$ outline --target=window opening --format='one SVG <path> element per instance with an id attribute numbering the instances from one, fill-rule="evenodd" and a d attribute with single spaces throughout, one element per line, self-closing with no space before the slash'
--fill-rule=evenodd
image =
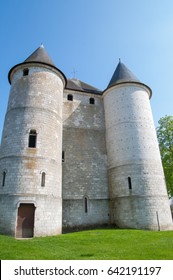
<path id="1" fill-rule="evenodd" d="M 128 177 L 128 183 L 129 189 L 132 189 L 132 186 L 131 177 Z"/>
<path id="2" fill-rule="evenodd" d="M 4 188 L 5 184 L 6 176 L 6 172 L 4 170 L 2 177 L 2 185 Z"/>
<path id="3" fill-rule="evenodd" d="M 88 213 L 88 198 L 86 196 L 84 199 L 84 203 L 85 213 Z"/>
<path id="4" fill-rule="evenodd" d="M 45 185 L 46 173 L 44 172 L 42 172 L 41 177 L 41 186 L 44 187 Z"/>
<path id="5" fill-rule="evenodd" d="M 72 101 L 73 101 L 73 95 L 72 94 L 68 94 L 67 96 L 67 100 Z"/>
<path id="6" fill-rule="evenodd" d="M 27 68 L 23 70 L 23 76 L 27 76 L 29 73 L 29 69 Z"/>
<path id="7" fill-rule="evenodd" d="M 37 135 L 36 130 L 30 130 L 29 136 L 29 140 L 28 147 L 32 148 L 36 148 L 36 141 Z"/>
<path id="8" fill-rule="evenodd" d="M 62 151 L 62 162 L 66 161 L 65 160 L 65 151 Z"/>
<path id="9" fill-rule="evenodd" d="M 95 104 L 95 99 L 94 98 L 90 98 L 89 100 L 90 104 Z"/>

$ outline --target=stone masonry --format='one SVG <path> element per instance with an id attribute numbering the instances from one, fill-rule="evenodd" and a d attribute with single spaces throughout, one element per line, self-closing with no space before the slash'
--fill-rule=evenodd
<path id="1" fill-rule="evenodd" d="M 66 79 L 65 75 L 56 67 L 42 45 L 22 63 L 14 66 L 9 73 L 9 80 L 11 87 L 8 106 L 4 124 L 0 154 L 0 232 L 12 235 L 18 238 L 25 237 L 55 235 L 65 231 L 109 225 L 124 228 L 132 228 L 158 230 L 171 230 L 173 226 L 171 214 L 153 119 L 149 100 L 151 96 L 151 89 L 139 81 L 123 63 L 119 63 L 106 90 L 102 91 L 76 79 Z"/>

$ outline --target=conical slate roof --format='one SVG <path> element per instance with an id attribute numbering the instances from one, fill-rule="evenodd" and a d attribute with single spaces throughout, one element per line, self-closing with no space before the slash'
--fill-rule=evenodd
<path id="1" fill-rule="evenodd" d="M 140 83 L 139 79 L 120 61 L 118 64 L 116 69 L 108 85 L 108 88 L 119 83 L 126 82 L 136 82 Z"/>
<path id="2" fill-rule="evenodd" d="M 48 64 L 55 67 L 54 63 L 53 62 L 45 50 L 43 45 L 42 45 L 34 51 L 24 62 L 39 62 Z"/>
<path id="3" fill-rule="evenodd" d="M 10 69 L 8 76 L 9 83 L 11 84 L 11 79 L 15 69 L 20 66 L 31 62 L 38 63 L 42 63 L 52 67 L 58 71 L 62 76 L 64 80 L 65 86 L 67 82 L 67 80 L 65 76 L 62 71 L 57 68 L 53 62 L 44 48 L 44 46 L 42 45 L 36 49 L 25 61 L 16 65 Z"/>

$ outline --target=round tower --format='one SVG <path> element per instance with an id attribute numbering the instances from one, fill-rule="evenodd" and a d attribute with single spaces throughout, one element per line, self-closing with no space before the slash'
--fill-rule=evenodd
<path id="1" fill-rule="evenodd" d="M 136 228 L 158 230 L 165 230 L 172 229 L 173 227 L 169 204 L 158 144 L 149 99 L 152 93 L 150 88 L 139 81 L 127 67 L 120 61 L 104 94 L 105 119 L 106 123 L 106 136 L 108 159 L 108 171 L 109 181 L 110 203 L 111 222 L 122 228 Z"/>
<path id="2" fill-rule="evenodd" d="M 62 156 L 62 109 L 63 91 L 66 81 L 64 74 L 56 68 L 42 45 L 30 56 L 22 63 L 14 66 L 9 73 L 9 80 L 11 87 L 9 100 L 2 137 L 0 165 L 1 175 L 0 205 L 1 219 L 0 231 L 18 237 L 27 237 L 53 235 L 61 233 L 62 227 L 62 172 L 61 168 Z"/>

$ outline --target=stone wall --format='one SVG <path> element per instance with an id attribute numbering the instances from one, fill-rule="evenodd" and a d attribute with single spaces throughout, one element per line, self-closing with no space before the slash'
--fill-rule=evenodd
<path id="1" fill-rule="evenodd" d="M 101 97 L 96 95 L 66 90 L 64 94 L 63 119 L 63 149 L 64 153 L 63 172 L 63 228 L 70 227 L 89 226 L 109 223 L 108 185 L 107 176 L 107 162 L 105 136 L 104 112 L 103 103 Z M 85 213 L 84 199 L 86 196 L 88 200 L 88 212 Z M 67 94 L 73 94 L 73 101 L 67 100 Z M 92 96 L 95 100 L 95 104 L 90 104 L 89 100 Z"/>
<path id="2" fill-rule="evenodd" d="M 108 89 L 103 94 L 64 89 L 64 77 L 54 66 L 30 63 L 18 65 L 12 69 L 10 76 L 12 82 L 7 112 L 3 131 L 0 155 L 0 232 L 16 236 L 16 229 L 18 217 L 18 210 L 22 204 L 31 204 L 35 206 L 34 227 L 34 236 L 41 236 L 59 234 L 62 230 L 81 229 L 87 227 L 94 227 L 111 224 L 116 225 L 122 228 L 137 228 L 159 230 L 172 229 L 172 221 L 155 129 L 150 105 L 148 88 L 138 83 L 128 83 L 117 85 Z M 36 130 L 36 147 L 28 147 L 29 134 L 31 130 Z M 29 74 L 23 77 L 23 71 L 28 66 Z M 41 180 L 43 172 L 45 176 L 45 184 L 42 185 Z M 68 94 L 73 95 L 73 100 L 69 100 Z"/>

